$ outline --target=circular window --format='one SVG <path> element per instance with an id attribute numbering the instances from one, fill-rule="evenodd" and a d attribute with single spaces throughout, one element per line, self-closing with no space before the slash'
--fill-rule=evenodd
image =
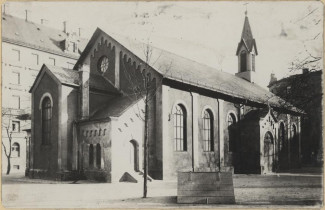
<path id="1" fill-rule="evenodd" d="M 99 62 L 98 67 L 100 72 L 103 73 L 107 71 L 109 64 L 109 62 L 108 57 L 104 56 L 99 60 Z"/>

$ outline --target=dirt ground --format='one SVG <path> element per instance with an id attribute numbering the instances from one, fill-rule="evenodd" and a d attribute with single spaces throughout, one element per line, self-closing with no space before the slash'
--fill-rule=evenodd
<path id="1" fill-rule="evenodd" d="M 303 174 L 295 173 L 285 173 L 287 174 L 265 175 L 235 175 L 233 176 L 236 205 L 181 205 L 176 203 L 177 187 L 177 182 L 155 181 L 149 182 L 148 189 L 148 198 L 142 198 L 142 193 L 143 187 L 142 183 L 98 183 L 86 181 L 79 181 L 74 184 L 70 181 L 64 182 L 34 179 L 28 179 L 19 174 L 6 176 L 2 175 L 2 203 L 5 207 L 26 208 L 45 208 L 49 207 L 56 208 L 94 208 L 98 207 L 107 208 L 147 208 L 180 207 L 188 208 L 197 207 L 201 208 L 256 207 L 288 207 L 292 208 L 303 207 L 321 207 L 323 198 L 322 175 L 318 173 L 307 173 Z"/>

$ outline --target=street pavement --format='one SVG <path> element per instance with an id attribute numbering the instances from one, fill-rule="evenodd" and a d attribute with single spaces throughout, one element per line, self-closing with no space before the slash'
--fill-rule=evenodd
<path id="1" fill-rule="evenodd" d="M 233 176 L 236 205 L 181 205 L 176 203 L 177 187 L 177 182 L 158 181 L 148 182 L 148 198 L 142 198 L 143 187 L 143 183 L 97 183 L 84 180 L 74 183 L 70 181 L 61 182 L 49 180 L 29 179 L 19 174 L 6 176 L 2 175 L 2 203 L 4 207 L 27 208 L 94 208 L 98 207 L 105 208 L 161 208 L 165 207 L 174 208 L 206 208 L 269 207 L 279 208 L 284 207 L 296 208 L 301 207 L 321 207 L 323 198 L 323 178 L 321 174 L 317 173 L 283 173 L 285 174 L 265 175 L 235 175 Z"/>

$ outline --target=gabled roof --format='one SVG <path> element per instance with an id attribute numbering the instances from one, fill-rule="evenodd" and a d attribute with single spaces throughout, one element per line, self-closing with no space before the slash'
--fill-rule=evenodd
<path id="1" fill-rule="evenodd" d="M 245 16 L 245 19 L 242 33 L 240 42 L 239 43 L 237 48 L 236 55 L 240 54 L 239 53 L 240 48 L 243 43 L 248 52 L 252 52 L 253 48 L 255 48 L 256 54 L 256 55 L 258 54 L 255 39 L 253 37 L 251 29 L 248 18 L 249 17 Z"/>
<path id="2" fill-rule="evenodd" d="M 234 75 L 224 72 L 219 71 L 213 68 L 164 50 L 151 46 L 150 45 L 151 53 L 151 57 L 149 64 L 151 67 L 166 79 L 168 79 L 210 90 L 237 98 L 263 104 L 268 104 L 277 107 L 283 107 L 284 100 L 256 84 L 247 81 Z M 138 41 L 136 41 L 120 36 L 114 38 L 107 34 L 99 28 L 97 28 L 85 49 L 85 50 L 81 55 L 75 66 L 75 67 L 82 63 L 89 53 L 93 46 L 100 37 L 106 37 L 116 44 L 118 44 L 122 52 L 135 55 L 138 63 L 145 63 L 146 58 L 144 51 L 147 45 Z M 297 108 L 291 106 L 290 111 L 299 112 Z"/>
<path id="3" fill-rule="evenodd" d="M 7 14 L 2 14 L 2 40 L 5 42 L 11 43 L 51 53 L 67 57 L 74 59 L 78 59 L 79 55 L 80 54 L 76 54 L 65 52 L 64 51 L 62 42 L 67 38 L 67 34 L 60 30 L 48 27 L 47 26 L 24 20 Z M 88 41 L 87 39 L 80 38 L 78 44 L 80 51 L 84 51 L 83 50 Z"/>
<path id="4" fill-rule="evenodd" d="M 58 82 L 59 82 L 62 84 L 64 84 L 74 86 L 79 86 L 79 75 L 77 71 L 72 70 L 65 68 L 43 64 L 32 86 L 31 87 L 29 93 L 30 91 L 31 93 L 34 88 L 39 82 L 39 80 L 44 71 L 47 71 L 54 75 Z"/>

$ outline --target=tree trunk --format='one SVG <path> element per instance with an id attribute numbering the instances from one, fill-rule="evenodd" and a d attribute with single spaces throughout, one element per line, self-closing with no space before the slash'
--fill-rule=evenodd
<path id="1" fill-rule="evenodd" d="M 10 157 L 7 157 L 8 162 L 6 175 L 9 175 L 10 173 L 11 168 Z"/>
<path id="2" fill-rule="evenodd" d="M 148 150 L 147 152 L 148 148 L 148 103 L 146 100 L 145 105 L 145 127 L 144 146 L 144 185 L 143 198 L 146 198 L 147 196 L 147 184 L 148 166 L 148 154 L 147 156 Z"/>

